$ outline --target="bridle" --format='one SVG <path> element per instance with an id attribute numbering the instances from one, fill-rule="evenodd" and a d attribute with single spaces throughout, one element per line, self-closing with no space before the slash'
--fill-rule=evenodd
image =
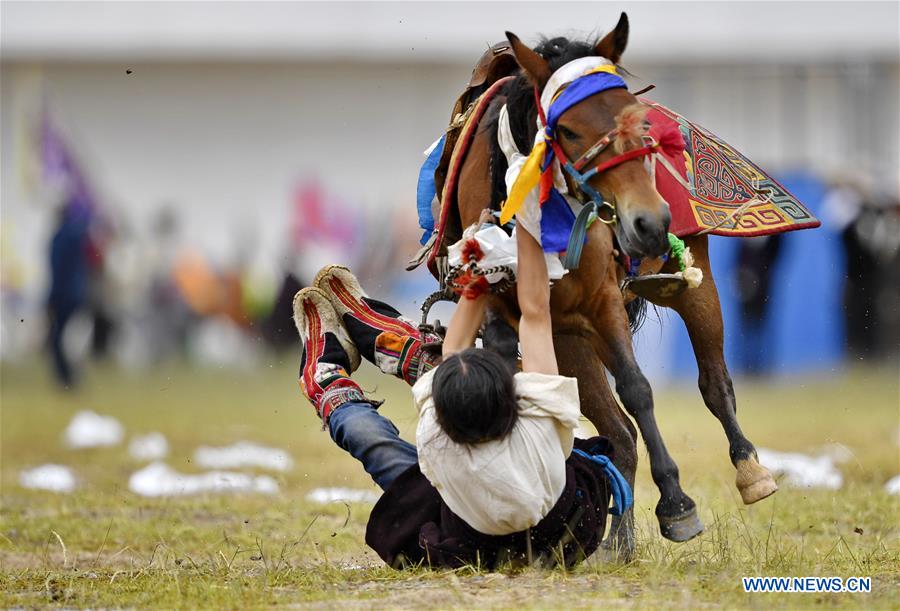
<path id="1" fill-rule="evenodd" d="M 618 128 L 613 128 L 590 147 L 574 162 L 569 159 L 552 133 L 545 133 L 545 138 L 553 150 L 556 158 L 565 172 L 570 176 L 576 187 L 576 198 L 585 206 L 590 206 L 596 215 L 596 220 L 608 225 L 614 225 L 618 219 L 615 203 L 609 202 L 595 189 L 588 183 L 593 177 L 631 160 L 657 154 L 662 145 L 647 133 L 641 135 L 642 146 L 619 154 L 602 162 L 586 171 L 582 170 L 613 143 L 618 135 Z M 544 111 L 540 103 L 540 93 L 535 85 L 534 92 L 540 121 L 545 130 L 547 123 Z M 606 218 L 599 213 L 603 210 L 609 210 Z M 588 198 L 586 200 L 577 196 L 579 192 Z"/>
<path id="2" fill-rule="evenodd" d="M 684 150 L 684 141 L 678 128 L 669 124 L 652 138 L 649 129 L 641 130 L 642 146 L 616 155 L 585 171 L 596 157 L 621 135 L 626 116 L 622 116 L 617 129 L 612 130 L 594 144 L 577 160 L 573 161 L 564 153 L 555 133 L 560 119 L 568 110 L 592 96 L 607 90 L 619 88 L 627 89 L 627 85 L 609 61 L 599 57 L 586 57 L 571 61 L 552 74 L 541 91 L 534 87 L 538 127 L 530 152 L 524 157 L 510 141 L 509 128 L 498 131 L 498 139 L 510 163 L 507 175 L 508 188 L 506 200 L 501 208 L 500 223 L 507 224 L 527 201 L 529 206 L 551 205 L 551 224 L 560 252 L 565 248 L 565 265 L 569 270 L 577 267 L 588 227 L 597 219 L 608 225 L 616 225 L 618 218 L 615 202 L 607 202 L 600 193 L 588 184 L 591 179 L 630 160 L 649 156 L 651 180 L 655 180 L 656 162 L 658 158 L 671 171 L 660 152 L 673 156 Z M 571 205 L 564 196 L 566 189 L 556 185 L 560 178 L 555 163 L 564 171 L 563 180 L 570 185 L 574 198 L 583 206 L 571 222 Z M 568 240 L 560 241 L 560 229 L 569 232 Z M 540 215 L 543 228 L 544 211 Z"/>
<path id="3" fill-rule="evenodd" d="M 656 160 L 661 160 L 663 165 L 677 178 L 681 179 L 661 153 L 671 153 L 684 151 L 684 141 L 676 127 L 662 132 L 658 141 L 646 132 L 641 134 L 642 146 L 616 155 L 585 171 L 592 161 L 611 145 L 619 135 L 619 128 L 612 129 L 591 146 L 574 162 L 568 158 L 552 131 L 547 128 L 547 120 L 540 99 L 540 93 L 535 85 L 534 91 L 539 118 L 545 139 L 563 170 L 569 175 L 575 187 L 573 195 L 582 205 L 573 225 L 563 262 L 565 269 L 573 269 L 578 267 L 587 231 L 596 220 L 613 227 L 618 221 L 616 204 L 606 199 L 588 183 L 594 177 L 631 160 L 651 157 L 650 178 L 655 183 Z M 548 188 L 546 182 L 541 182 L 542 200 L 544 189 Z"/>

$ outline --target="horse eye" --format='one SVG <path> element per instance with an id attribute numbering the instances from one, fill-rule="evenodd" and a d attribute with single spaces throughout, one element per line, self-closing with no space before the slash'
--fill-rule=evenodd
<path id="1" fill-rule="evenodd" d="M 561 125 L 557 127 L 559 134 L 569 140 L 578 140 L 580 137 L 575 133 L 569 129 Z"/>

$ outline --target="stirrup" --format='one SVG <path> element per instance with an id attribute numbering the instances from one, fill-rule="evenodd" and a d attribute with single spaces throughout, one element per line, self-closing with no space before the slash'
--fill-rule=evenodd
<path id="1" fill-rule="evenodd" d="M 622 292 L 629 291 L 637 296 L 651 301 L 672 298 L 680 294 L 688 287 L 688 283 L 681 275 L 661 273 L 662 274 L 651 274 L 639 276 L 627 277 L 623 280 L 621 287 Z"/>
<path id="2" fill-rule="evenodd" d="M 434 231 L 427 242 L 421 247 L 411 259 L 407 262 L 406 271 L 411 271 L 415 269 L 425 261 L 432 250 L 437 237 L 437 231 Z"/>

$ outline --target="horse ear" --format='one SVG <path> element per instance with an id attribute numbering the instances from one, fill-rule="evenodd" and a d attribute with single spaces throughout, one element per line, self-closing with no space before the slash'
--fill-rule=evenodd
<path id="1" fill-rule="evenodd" d="M 551 71 L 548 62 L 537 53 L 526 45 L 513 33 L 507 31 L 506 35 L 510 43 L 514 55 L 518 63 L 526 73 L 534 84 L 541 88 L 545 86 L 551 75 Z"/>
<path id="2" fill-rule="evenodd" d="M 629 30 L 629 24 L 626 12 L 622 12 L 619 20 L 614 29 L 598 42 L 595 48 L 595 53 L 600 56 L 609 59 L 614 65 L 618 63 L 627 45 Z"/>

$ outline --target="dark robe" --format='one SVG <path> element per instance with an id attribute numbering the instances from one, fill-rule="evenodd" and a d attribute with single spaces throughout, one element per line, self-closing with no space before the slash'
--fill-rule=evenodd
<path id="1" fill-rule="evenodd" d="M 468 564 L 490 568 L 506 563 L 533 563 L 545 566 L 556 566 L 561 558 L 566 566 L 571 566 L 587 557 L 597 549 L 604 534 L 611 495 L 606 477 L 599 465 L 574 453 L 566 461 L 566 484 L 560 497 L 548 514 L 536 525 L 528 530 L 501 536 L 486 535 L 475 530 L 446 506 L 437 491 L 415 464 L 396 478 L 376 504 L 369 518 L 365 541 L 387 564 L 396 568 L 421 563 L 435 567 L 457 567 Z M 575 439 L 575 447 L 592 454 L 602 453 L 612 458 L 610 445 L 606 439 L 596 437 L 586 440 Z"/>

